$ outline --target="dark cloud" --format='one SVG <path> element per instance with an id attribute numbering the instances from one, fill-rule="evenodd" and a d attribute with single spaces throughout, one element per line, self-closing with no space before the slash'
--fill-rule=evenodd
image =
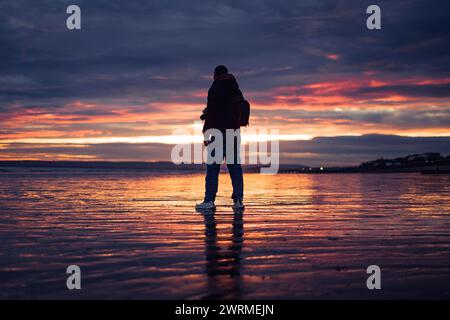
<path id="1" fill-rule="evenodd" d="M 82 8 L 82 30 L 74 32 L 65 29 L 66 7 L 71 1 L 40 1 L 19 0 L 0 4 L 0 41 L 3 49 L 0 54 L 3 79 L 14 77 L 24 82 L 0 86 L 0 99 L 4 102 L 19 100 L 60 99 L 97 99 L 108 97 L 138 96 L 148 101 L 187 99 L 191 90 L 204 90 L 210 81 L 201 77 L 210 73 L 216 63 L 229 63 L 233 70 L 241 74 L 242 85 L 248 90 L 255 91 L 291 84 L 295 76 L 300 83 L 332 77 L 348 72 L 357 74 L 366 69 L 408 75 L 447 75 L 449 70 L 449 29 L 446 13 L 450 8 L 450 3 L 436 1 L 402 1 L 377 1 L 382 10 L 383 28 L 380 32 L 369 32 L 365 27 L 365 10 L 371 1 L 213 1 L 201 0 L 192 2 L 178 1 L 152 1 L 144 0 L 129 2 L 114 0 L 89 1 L 81 0 L 77 2 Z M 339 55 L 340 61 L 331 61 L 324 56 L 331 53 Z M 435 88 L 440 96 L 445 88 Z M 176 87 L 177 98 L 170 97 Z M 166 80 L 155 80 L 158 75 Z"/>
<path id="2" fill-rule="evenodd" d="M 116 143 L 78 145 L 50 144 L 36 144 L 14 143 L 7 146 L 9 147 L 2 151 L 3 156 L 13 155 L 16 159 L 27 158 L 25 159 L 35 158 L 43 160 L 47 159 L 65 159 L 68 155 L 72 159 L 102 160 L 107 161 L 170 161 L 170 154 L 172 145 L 152 143 L 138 144 Z"/>
<path id="3" fill-rule="evenodd" d="M 294 110 L 284 109 L 272 110 L 268 109 L 254 110 L 253 116 L 269 119 L 273 126 L 282 128 L 285 123 L 286 119 L 300 126 L 305 124 L 309 125 L 320 124 L 325 125 L 335 124 L 338 120 L 345 124 L 350 122 L 356 126 L 371 125 L 384 125 L 396 128 L 400 130 L 413 128 L 417 129 L 428 128 L 447 128 L 450 122 L 450 108 L 416 107 L 412 110 L 407 108 L 396 110 L 380 108 L 382 109 L 373 108 L 352 110 L 312 110 L 298 109 Z M 281 113 L 285 118 L 280 118 Z"/>
<path id="4" fill-rule="evenodd" d="M 365 28 L 366 8 L 374 2 L 366 0 L 283 0 L 222 0 L 218 1 L 140 0 L 131 1 L 111 0 L 78 0 L 82 13 L 82 31 L 70 31 L 65 28 L 66 7 L 74 2 L 67 0 L 14 0 L 0 3 L 0 133 L 6 135 L 26 133 L 29 138 L 37 126 L 50 126 L 46 130 L 71 136 L 72 131 L 82 130 L 100 132 L 105 135 L 142 135 L 167 133 L 160 127 L 187 123 L 180 118 L 158 115 L 159 131 L 154 131 L 151 122 L 143 122 L 139 129 L 119 123 L 119 118 L 108 123 L 88 122 L 95 117 L 102 117 L 162 112 L 158 103 L 174 104 L 185 103 L 203 105 L 212 70 L 216 64 L 225 63 L 237 75 L 241 86 L 252 103 L 269 105 L 278 102 L 277 110 L 266 108 L 254 109 L 252 116 L 281 128 L 285 125 L 323 124 L 339 120 L 341 124 L 396 126 L 400 129 L 449 128 L 449 84 L 422 80 L 447 79 L 450 69 L 450 25 L 448 21 L 450 2 L 431 0 L 376 1 L 382 10 L 382 30 L 370 31 Z M 91 155 L 118 157 L 115 152 L 128 152 L 142 158 L 144 153 L 133 153 L 138 145 L 124 145 L 117 149 L 96 145 L 83 149 Z M 316 105 L 307 100 L 308 96 L 321 97 L 336 94 L 349 99 L 349 106 L 339 104 L 340 110 L 334 110 L 334 100 L 319 102 L 317 110 L 307 109 L 304 104 Z M 340 83 L 347 80 L 360 85 L 353 87 L 338 87 L 336 92 L 325 93 L 306 87 L 313 83 Z M 394 108 L 376 108 L 380 98 L 396 95 L 411 98 L 415 106 L 410 108 L 407 101 L 383 101 L 383 105 Z M 31 123 L 21 122 L 15 127 L 13 121 L 22 115 L 52 115 L 37 119 Z M 383 83 L 374 86 L 359 79 L 372 76 Z M 76 107 L 75 101 L 95 104 L 96 109 Z M 390 155 L 388 145 L 380 144 L 380 153 Z M 373 109 L 355 109 L 362 100 Z M 433 151 L 420 143 L 417 151 Z M 329 156 L 344 158 L 350 156 L 336 152 Z M 322 140 L 311 140 L 313 145 L 322 145 Z M 346 139 L 336 138 L 335 143 L 345 143 Z M 360 156 L 370 158 L 375 155 L 369 152 Z M 310 147 L 307 142 L 297 142 L 300 146 Z M 303 160 L 292 153 L 289 159 Z M 316 153 L 311 146 L 309 157 Z M 285 96 L 281 103 L 277 94 Z M 323 149 L 318 155 L 327 155 Z M 381 135 L 379 139 L 392 139 Z"/>
<path id="5" fill-rule="evenodd" d="M 435 84 L 433 85 L 391 85 L 387 86 L 367 87 L 361 88 L 358 93 L 363 94 L 370 94 L 374 93 L 378 94 L 397 94 L 408 97 L 427 97 L 450 98 L 450 84 Z"/>
<path id="6" fill-rule="evenodd" d="M 429 152 L 439 152 L 447 156 L 450 149 L 450 137 L 406 137 L 391 135 L 366 135 L 358 136 L 320 137 L 304 141 L 280 141 L 280 163 L 299 163 L 314 166 L 330 166 L 355 165 L 365 161 L 382 157 L 386 158 L 403 156 L 411 154 Z M 4 156 L 13 156 L 18 159 L 22 158 L 53 159 L 63 156 L 62 160 L 69 155 L 74 159 L 86 159 L 99 160 L 122 161 L 169 161 L 173 145 L 152 143 L 135 144 L 123 143 L 94 144 L 80 145 L 35 144 L 14 143 L 9 145 L 2 152 Z"/>
<path id="7" fill-rule="evenodd" d="M 365 135 L 363 136 L 319 137 L 307 141 L 281 142 L 280 147 L 281 157 L 285 162 L 302 163 L 313 165 L 328 165 L 326 166 L 341 165 L 358 164 L 364 161 L 380 158 L 393 158 L 412 154 L 428 152 L 438 152 L 447 155 L 450 149 L 450 138 L 446 137 L 406 137 L 391 135 Z"/>

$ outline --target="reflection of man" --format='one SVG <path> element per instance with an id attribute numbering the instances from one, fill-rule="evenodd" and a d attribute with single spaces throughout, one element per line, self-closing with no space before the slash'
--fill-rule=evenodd
<path id="1" fill-rule="evenodd" d="M 243 244 L 243 236 L 244 232 L 243 225 L 243 217 L 242 210 L 236 210 L 233 217 L 232 240 L 231 245 L 227 248 L 219 247 L 217 236 L 217 224 L 214 215 L 208 214 L 204 214 L 205 232 L 205 244 L 206 268 L 208 279 L 208 294 L 207 298 L 214 299 L 239 299 L 241 294 L 240 261 L 240 257 Z"/>
<path id="2" fill-rule="evenodd" d="M 241 107 L 244 100 L 238 84 L 233 75 L 228 73 L 228 69 L 225 66 L 221 65 L 215 68 L 214 75 L 214 81 L 208 92 L 207 106 L 201 118 L 205 119 L 203 130 L 204 134 L 209 129 L 215 129 L 219 130 L 222 136 L 222 145 L 224 158 L 226 155 L 226 129 L 239 130 L 241 121 Z M 234 153 L 233 159 L 227 159 L 227 165 L 232 182 L 233 190 L 232 198 L 234 202 L 233 208 L 238 209 L 243 209 L 243 176 L 238 154 L 240 138 L 238 136 L 233 137 L 232 146 Z M 211 210 L 215 209 L 215 200 L 218 187 L 218 179 L 222 158 L 219 162 L 207 163 L 205 186 L 205 194 L 204 201 L 196 205 L 196 209 Z M 208 149 L 208 144 L 211 142 L 210 137 L 205 137 L 205 144 Z M 210 150 L 213 157 L 215 150 Z"/>

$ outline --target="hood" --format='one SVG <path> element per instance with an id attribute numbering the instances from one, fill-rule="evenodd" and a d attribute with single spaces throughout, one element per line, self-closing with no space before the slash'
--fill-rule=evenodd
<path id="1" fill-rule="evenodd" d="M 214 81 L 229 80 L 236 80 L 234 76 L 231 74 L 226 74 L 224 75 L 214 76 Z"/>

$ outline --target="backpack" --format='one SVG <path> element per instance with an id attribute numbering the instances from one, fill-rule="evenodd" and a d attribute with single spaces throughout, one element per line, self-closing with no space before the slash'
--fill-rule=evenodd
<path id="1" fill-rule="evenodd" d="M 247 126 L 249 125 L 250 109 L 250 104 L 247 100 L 243 99 L 241 103 L 240 123 L 240 126 Z"/>

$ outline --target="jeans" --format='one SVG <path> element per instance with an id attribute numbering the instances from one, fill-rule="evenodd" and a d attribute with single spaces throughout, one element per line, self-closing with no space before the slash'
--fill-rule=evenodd
<path id="1" fill-rule="evenodd" d="M 234 161 L 231 163 L 227 163 L 227 167 L 231 178 L 233 188 L 232 199 L 234 200 L 243 199 L 243 174 L 241 164 L 237 161 L 239 157 L 239 151 L 238 140 L 235 136 L 233 144 L 234 154 Z M 205 196 L 204 201 L 207 202 L 215 200 L 218 187 L 218 179 L 220 171 L 221 163 L 214 163 L 206 165 L 205 191 Z M 226 158 L 226 135 L 222 133 L 223 139 L 223 158 Z M 215 153 L 213 149 L 210 153 L 214 156 Z"/>

